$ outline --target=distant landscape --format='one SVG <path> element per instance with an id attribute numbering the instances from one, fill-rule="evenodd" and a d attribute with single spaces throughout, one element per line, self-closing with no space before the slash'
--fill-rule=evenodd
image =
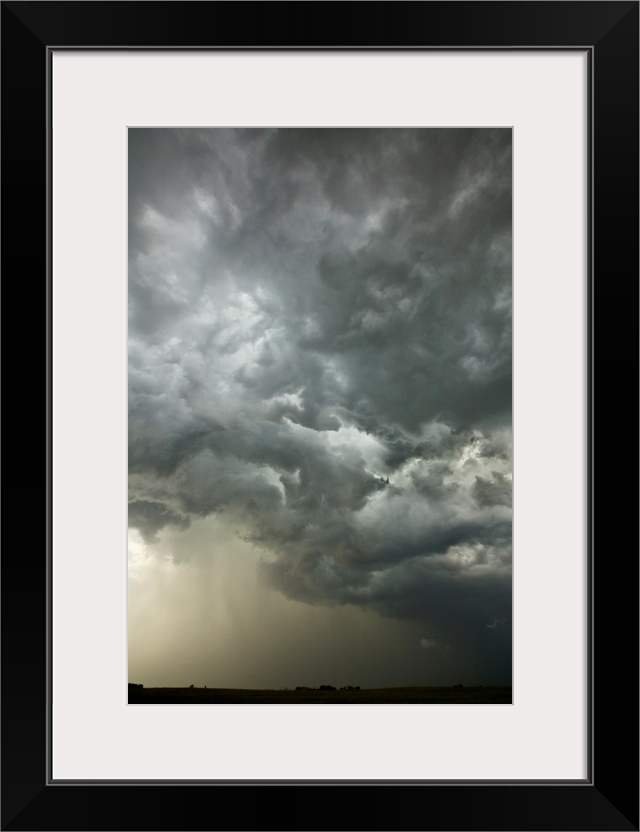
<path id="1" fill-rule="evenodd" d="M 128 704 L 355 704 L 359 705 L 370 704 L 512 704 L 512 686 L 465 686 L 459 685 L 448 687 L 394 687 L 361 689 L 357 687 L 337 689 L 325 684 L 317 689 L 302 687 L 293 690 L 263 689 L 205 688 L 192 687 L 182 688 L 149 688 L 129 684 Z"/>

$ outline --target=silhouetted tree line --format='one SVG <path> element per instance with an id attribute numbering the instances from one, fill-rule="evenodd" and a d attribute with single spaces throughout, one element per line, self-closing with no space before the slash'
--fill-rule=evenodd
<path id="1" fill-rule="evenodd" d="M 318 688 L 316 688 L 305 686 L 298 686 L 294 689 L 297 691 L 314 691 L 318 690 L 323 691 L 331 690 L 332 691 L 336 690 L 336 687 L 329 685 L 322 685 Z M 340 688 L 341 691 L 353 691 L 360 690 L 360 686 L 345 686 Z"/>
<path id="2" fill-rule="evenodd" d="M 129 689 L 133 688 L 135 689 L 139 689 L 143 688 L 143 684 L 128 683 L 128 687 Z"/>

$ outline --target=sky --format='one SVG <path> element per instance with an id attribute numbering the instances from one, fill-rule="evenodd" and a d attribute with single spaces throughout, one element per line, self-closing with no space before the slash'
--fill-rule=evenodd
<path id="1" fill-rule="evenodd" d="M 151 129 L 131 128 L 129 135 L 128 387 L 129 487 L 128 615 L 129 681 L 152 686 L 265 687 L 511 684 L 512 667 L 512 135 L 510 129 Z"/>

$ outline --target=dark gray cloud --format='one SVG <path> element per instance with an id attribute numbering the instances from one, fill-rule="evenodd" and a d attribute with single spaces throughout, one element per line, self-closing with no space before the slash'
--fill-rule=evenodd
<path id="1" fill-rule="evenodd" d="M 136 130 L 129 131 L 129 417 L 130 523 L 151 541 L 165 527 L 185 528 L 196 519 L 223 513 L 235 521 L 243 538 L 263 550 L 260 579 L 289 597 L 312 605 L 353 604 L 396 619 L 422 621 L 428 629 L 424 639 L 491 663 L 500 679 L 509 678 L 511 654 L 511 130 L 485 129 Z"/>

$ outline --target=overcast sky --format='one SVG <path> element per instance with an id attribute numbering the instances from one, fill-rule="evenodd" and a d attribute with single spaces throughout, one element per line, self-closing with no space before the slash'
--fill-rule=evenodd
<path id="1" fill-rule="evenodd" d="M 337 685 L 511 684 L 511 448 L 512 341 L 511 332 L 511 129 L 470 129 L 129 129 L 129 680 L 150 685 L 281 687 Z"/>

